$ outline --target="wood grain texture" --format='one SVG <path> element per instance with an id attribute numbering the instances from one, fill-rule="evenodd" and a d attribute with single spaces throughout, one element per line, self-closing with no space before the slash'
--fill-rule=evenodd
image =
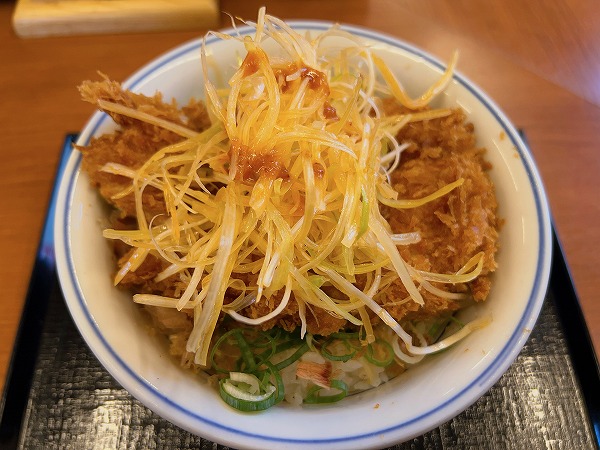
<path id="1" fill-rule="evenodd" d="M 398 3 L 412 13 L 428 19 L 443 27 L 480 42 L 487 46 L 500 52 L 510 60 L 596 104 L 600 104 L 600 17 L 597 12 L 598 4 L 595 0 L 564 1 L 558 0 L 522 2 L 512 1 L 481 2 L 476 0 L 455 0 L 451 2 L 440 0 L 421 2 L 409 0 L 399 0 Z"/>
<path id="2" fill-rule="evenodd" d="M 13 17 L 13 26 L 19 37 L 37 37 L 107 33 L 140 32 L 194 29 L 200 27 L 213 27 L 219 24 L 218 4 L 216 0 L 58 0 L 51 1 L 37 0 L 18 0 Z"/>
<path id="3" fill-rule="evenodd" d="M 600 207 L 596 199 L 600 184 L 600 109 L 590 91 L 582 92 L 582 86 L 593 87 L 589 79 L 600 79 L 595 63 L 599 46 L 590 44 L 600 38 L 595 27 L 600 14 L 582 0 L 531 1 L 526 9 L 518 0 L 507 0 L 501 3 L 513 14 L 499 14 L 476 8 L 466 1 L 452 2 L 456 9 L 441 6 L 442 2 L 432 1 L 429 9 L 420 2 L 385 0 L 275 1 L 223 0 L 219 9 L 253 20 L 259 5 L 266 4 L 270 13 L 287 19 L 302 18 L 325 19 L 369 27 L 411 42 L 443 60 L 448 59 L 455 47 L 462 52 L 458 70 L 475 82 L 492 97 L 516 125 L 525 129 L 547 190 L 557 230 L 562 241 L 596 349 L 600 349 L 600 304 L 597 300 L 600 289 L 600 252 L 597 248 L 600 237 Z M 0 263 L 0 280 L 2 287 L 0 325 L 0 385 L 4 379 L 64 134 L 80 130 L 93 109 L 79 100 L 75 87 L 84 79 L 95 78 L 97 69 L 118 80 L 124 79 L 146 62 L 177 45 L 201 35 L 205 30 L 114 35 L 59 37 L 28 40 L 19 39 L 8 25 L 13 12 L 13 4 L 1 2 L 0 53 L 0 152 L 2 172 L 0 179 L 0 243 L 3 253 Z M 514 37 L 516 22 L 523 33 L 528 30 L 523 24 L 531 20 L 531 11 L 546 15 L 534 25 L 536 39 Z M 548 76 L 547 61 L 554 63 L 556 79 Z M 229 18 L 222 16 L 222 25 L 227 27 Z M 574 27 L 574 23 L 587 23 L 586 27 Z"/>

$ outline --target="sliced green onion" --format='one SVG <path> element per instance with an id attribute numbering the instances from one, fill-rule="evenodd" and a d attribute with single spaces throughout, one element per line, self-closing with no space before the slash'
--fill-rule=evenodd
<path id="1" fill-rule="evenodd" d="M 281 338 L 284 333 L 282 329 L 278 327 L 275 327 L 270 329 L 267 333 L 271 338 L 273 341 L 277 342 Z M 285 335 L 284 338 L 286 337 Z"/>
<path id="2" fill-rule="evenodd" d="M 444 332 L 448 325 L 452 319 L 452 316 L 446 317 L 436 321 L 431 325 L 429 329 L 426 333 L 426 338 L 428 338 L 430 342 L 436 342 Z M 463 325 L 461 323 L 461 328 Z"/>
<path id="3" fill-rule="evenodd" d="M 287 340 L 277 344 L 275 349 L 275 353 L 277 354 L 292 348 L 300 346 L 304 343 L 304 341 L 300 339 L 290 339 L 288 340 Z"/>
<path id="4" fill-rule="evenodd" d="M 357 351 L 356 349 L 351 346 L 347 339 L 341 339 L 333 337 L 329 337 L 322 345 L 320 351 L 322 356 L 332 361 L 340 361 L 345 362 L 353 358 Z M 329 349 L 330 346 L 337 344 L 338 343 L 342 344 L 349 353 L 337 354 L 332 353 Z"/>
<path id="5" fill-rule="evenodd" d="M 256 339 L 256 340 L 248 342 L 249 347 L 251 348 L 254 359 L 256 366 L 259 366 L 270 359 L 277 351 L 277 342 L 270 334 L 265 332 L 261 332 L 260 337 Z M 259 340 L 261 336 L 266 339 L 266 343 L 257 343 Z M 257 351 L 262 349 L 266 348 L 265 350 L 259 353 Z"/>
<path id="6" fill-rule="evenodd" d="M 257 394 L 260 389 L 260 380 L 254 375 L 246 373 L 240 372 L 231 372 L 229 377 L 232 382 L 238 383 L 239 388 L 239 383 L 243 383 L 248 386 L 247 391 L 251 394 Z"/>
<path id="7" fill-rule="evenodd" d="M 359 339 L 359 333 L 357 332 L 345 332 L 341 331 L 343 332 L 335 332 L 329 335 L 330 338 L 341 339 Z"/>
<path id="8" fill-rule="evenodd" d="M 233 383 L 230 379 L 222 379 L 219 384 L 220 397 L 228 404 L 234 408 L 243 412 L 260 411 L 265 410 L 271 407 L 276 403 L 277 395 L 277 390 L 275 386 L 271 385 L 267 391 L 262 394 L 251 394 Z"/>
<path id="9" fill-rule="evenodd" d="M 270 333 L 255 330 L 239 328 L 235 328 L 224 333 L 216 342 L 212 348 L 209 356 L 211 365 L 215 371 L 223 373 L 229 373 L 234 367 L 236 371 L 246 372 L 253 372 L 265 361 L 271 358 L 276 350 L 276 341 Z M 231 364 L 224 366 L 218 362 L 221 360 L 230 360 Z M 226 345 L 233 348 L 222 349 Z M 259 354 L 257 351 L 267 348 Z"/>
<path id="10" fill-rule="evenodd" d="M 310 388 L 305 399 L 304 398 L 304 403 L 311 404 L 317 404 L 334 403 L 339 401 L 346 397 L 348 393 L 348 387 L 345 382 L 341 381 L 342 380 L 333 379 L 329 389 L 335 389 L 339 391 L 339 393 L 327 395 L 323 395 L 319 393 L 325 388 L 318 386 L 314 386 Z"/>
<path id="11" fill-rule="evenodd" d="M 296 361 L 305 353 L 309 350 L 309 346 L 305 343 L 303 343 L 292 355 L 276 364 L 275 365 L 275 369 L 281 370 L 286 367 L 287 367 Z"/>
<path id="12" fill-rule="evenodd" d="M 220 380 L 219 385 L 219 390 L 221 398 L 228 404 L 234 408 L 244 412 L 259 411 L 265 410 L 282 401 L 285 394 L 283 380 L 279 372 L 275 366 L 269 362 L 265 362 L 266 369 L 260 378 L 253 374 L 238 372 L 231 372 L 227 378 Z"/>
<path id="13" fill-rule="evenodd" d="M 453 315 L 448 318 L 462 328 L 465 326 L 465 323 L 461 321 Z"/>
<path id="14" fill-rule="evenodd" d="M 364 330 L 360 332 L 334 332 L 327 337 L 346 341 L 351 347 L 357 350 L 361 350 L 364 346 L 361 342 L 365 340 L 365 335 Z"/>
<path id="15" fill-rule="evenodd" d="M 278 369 L 271 363 L 267 361 L 264 364 L 272 376 L 276 390 L 275 404 L 279 403 L 279 402 L 283 401 L 285 394 L 285 387 L 280 373 Z"/>
<path id="16" fill-rule="evenodd" d="M 228 352 L 222 352 L 221 347 L 226 344 L 229 339 L 237 332 L 236 329 L 232 329 L 223 334 L 215 343 L 211 351 L 209 356 L 209 360 L 213 369 L 218 372 L 223 373 L 229 373 L 231 370 L 231 368 L 223 367 L 216 362 L 216 357 L 224 354 L 230 358 L 236 357 Z"/>
<path id="17" fill-rule="evenodd" d="M 234 334 L 236 341 L 241 352 L 241 356 L 240 363 L 241 361 L 240 369 L 244 369 L 250 372 L 255 371 L 257 366 L 255 358 L 248 343 L 243 336 L 241 331 L 238 330 L 238 332 Z"/>
<path id="18" fill-rule="evenodd" d="M 280 333 L 276 333 L 275 337 L 270 335 L 272 334 L 266 332 L 260 331 L 258 332 L 254 330 L 248 330 L 259 335 L 253 340 L 246 338 L 247 342 L 254 348 L 259 348 L 274 347 L 274 343 L 278 338 Z"/>
<path id="19" fill-rule="evenodd" d="M 394 352 L 392 346 L 388 343 L 380 339 L 376 339 L 375 342 L 368 344 L 364 356 L 367 361 L 372 364 L 381 367 L 387 367 L 393 362 L 394 358 Z M 384 353 L 381 359 L 375 356 L 376 352 L 378 354 Z"/>

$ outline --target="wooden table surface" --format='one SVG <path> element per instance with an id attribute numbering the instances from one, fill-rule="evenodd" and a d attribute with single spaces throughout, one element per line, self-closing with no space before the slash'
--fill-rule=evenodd
<path id="1" fill-rule="evenodd" d="M 456 47 L 461 51 L 459 70 L 489 94 L 517 126 L 525 130 L 548 193 L 556 228 L 561 239 L 596 349 L 600 349 L 600 203 L 598 197 L 600 174 L 600 15 L 593 0 L 499 1 L 492 6 L 473 0 L 431 0 L 427 2 L 404 0 L 348 0 L 258 1 L 222 0 L 221 10 L 254 20 L 259 5 L 266 4 L 269 12 L 284 18 L 315 18 L 366 26 L 411 42 L 446 61 Z M 0 1 L 0 165 L 0 287 L 0 389 L 3 384 L 53 181 L 56 166 L 65 133 L 80 130 L 93 110 L 79 100 L 76 86 L 83 80 L 96 77 L 97 69 L 118 80 L 123 80 L 143 64 L 167 50 L 204 33 L 201 29 L 176 32 L 21 39 L 15 36 L 10 23 L 14 3 Z M 228 26 L 228 18 L 223 15 L 222 26 Z"/>

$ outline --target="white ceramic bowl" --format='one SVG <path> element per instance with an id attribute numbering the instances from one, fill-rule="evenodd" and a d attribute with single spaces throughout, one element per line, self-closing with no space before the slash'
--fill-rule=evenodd
<path id="1" fill-rule="evenodd" d="M 487 158 L 493 165 L 491 176 L 496 186 L 500 215 L 507 220 L 501 231 L 501 250 L 498 256 L 498 268 L 490 297 L 476 314 L 490 314 L 494 321 L 447 351 L 428 359 L 396 379 L 376 389 L 349 397 L 332 406 L 294 407 L 281 405 L 259 414 L 245 414 L 234 411 L 223 403 L 216 390 L 203 384 L 192 374 L 181 369 L 169 358 L 166 345 L 160 338 L 148 336 L 141 316 L 129 296 L 112 286 L 113 259 L 101 232 L 106 223 L 106 208 L 80 169 L 81 156 L 75 151 L 69 161 L 60 187 L 55 226 L 55 240 L 59 275 L 65 298 L 73 318 L 85 340 L 100 361 L 118 382 L 145 405 L 178 426 L 209 439 L 238 448 L 379 448 L 412 438 L 434 428 L 461 412 L 488 390 L 510 366 L 530 334 L 542 305 L 548 281 L 551 255 L 551 229 L 548 206 L 540 178 L 530 154 L 513 125 L 489 98 L 463 76 L 456 74 L 454 80 L 437 102 L 442 105 L 461 106 L 475 125 L 479 144 L 488 148 Z M 133 75 L 125 84 L 131 90 L 148 94 L 161 90 L 166 99 L 173 97 L 183 104 L 192 96 L 201 96 L 200 40 L 196 40 L 175 49 L 152 62 Z M 443 64 L 427 54 L 401 41 L 362 28 L 344 27 L 371 44 L 395 71 L 403 71 L 402 79 L 411 93 L 420 93 L 443 72 Z M 237 42 L 212 38 L 208 38 L 208 51 L 221 67 L 233 72 L 236 58 L 245 54 Z M 113 125 L 105 115 L 96 113 L 80 135 L 79 144 L 86 145 L 92 136 L 111 130 Z M 292 22 L 294 27 L 316 33 L 331 26 L 321 22 Z M 252 29 L 242 27 L 241 34 L 250 34 Z"/>

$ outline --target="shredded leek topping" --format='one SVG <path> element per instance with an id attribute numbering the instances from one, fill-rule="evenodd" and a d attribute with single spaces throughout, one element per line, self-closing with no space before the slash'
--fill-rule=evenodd
<path id="1" fill-rule="evenodd" d="M 423 304 L 422 289 L 454 299 L 463 296 L 433 286 L 431 282 L 453 284 L 473 280 L 482 270 L 483 254 L 475 255 L 460 272 L 452 274 L 425 273 L 408 266 L 397 246 L 420 242 L 419 232 L 394 235 L 380 211 L 380 203 L 395 208 L 415 208 L 449 194 L 464 182 L 462 178 L 417 201 L 398 198 L 387 177 L 398 165 L 404 146 L 395 140 L 398 130 L 409 122 L 444 117 L 449 110 L 434 109 L 384 118 L 377 99 L 391 96 L 408 109 L 424 108 L 451 81 L 457 54 L 437 82 L 416 99 L 411 99 L 386 63 L 358 38 L 336 26 L 316 36 L 302 35 L 261 8 L 253 36 L 214 34 L 218 38 L 241 41 L 247 53 L 226 88 L 212 83 L 209 71 L 209 53 L 204 39 L 201 53 L 206 101 L 213 126 L 200 133 L 116 104 L 103 101 L 102 108 L 165 128 L 186 138 L 159 151 L 137 170 L 110 163 L 102 170 L 131 178 L 131 186 L 116 197 L 134 193 L 139 230 L 105 230 L 104 237 L 122 240 L 136 250 L 116 276 L 115 285 L 130 271 L 135 271 L 152 250 L 169 264 L 156 280 L 176 276 L 188 286 L 177 298 L 136 293 L 135 302 L 193 311 L 194 326 L 186 345 L 196 364 L 231 373 L 219 388 L 226 401 L 245 410 L 264 409 L 280 400 L 277 372 L 309 349 L 299 343 L 292 358 L 264 367 L 274 349 L 270 344 L 259 354 L 245 347 L 241 332 L 234 330 L 221 336 L 210 350 L 219 318 L 224 313 L 241 324 L 254 326 L 275 318 L 290 302 L 298 302 L 302 323 L 300 338 L 306 338 L 306 308 L 320 308 L 361 328 L 360 350 L 349 338 L 337 338 L 320 344 L 321 353 L 332 360 L 351 360 L 358 351 L 375 365 L 387 366 L 394 357 L 409 364 L 443 348 L 482 325 L 482 321 L 465 325 L 457 334 L 432 345 L 412 342 L 414 337 L 377 302 L 393 277 L 401 280 L 410 297 L 405 300 Z M 142 200 L 142 192 L 151 185 L 164 193 L 167 215 L 149 221 Z M 214 356 L 227 339 L 236 339 L 240 353 L 236 368 L 220 368 Z M 277 295 L 282 299 L 277 309 L 261 318 L 244 317 L 243 308 Z M 324 395 L 320 387 L 310 392 L 308 403 L 330 402 L 343 397 L 349 388 L 335 379 L 330 388 L 336 393 Z M 392 346 L 376 338 L 368 314 L 376 314 L 397 336 Z M 232 303 L 223 303 L 229 287 L 243 293 Z M 323 43 L 331 37 L 346 45 L 334 52 Z M 354 285 L 356 275 L 365 274 L 370 281 L 363 289 Z M 333 298 L 326 286 L 337 288 L 343 298 Z M 247 274 L 254 274 L 255 283 L 247 283 Z"/>

